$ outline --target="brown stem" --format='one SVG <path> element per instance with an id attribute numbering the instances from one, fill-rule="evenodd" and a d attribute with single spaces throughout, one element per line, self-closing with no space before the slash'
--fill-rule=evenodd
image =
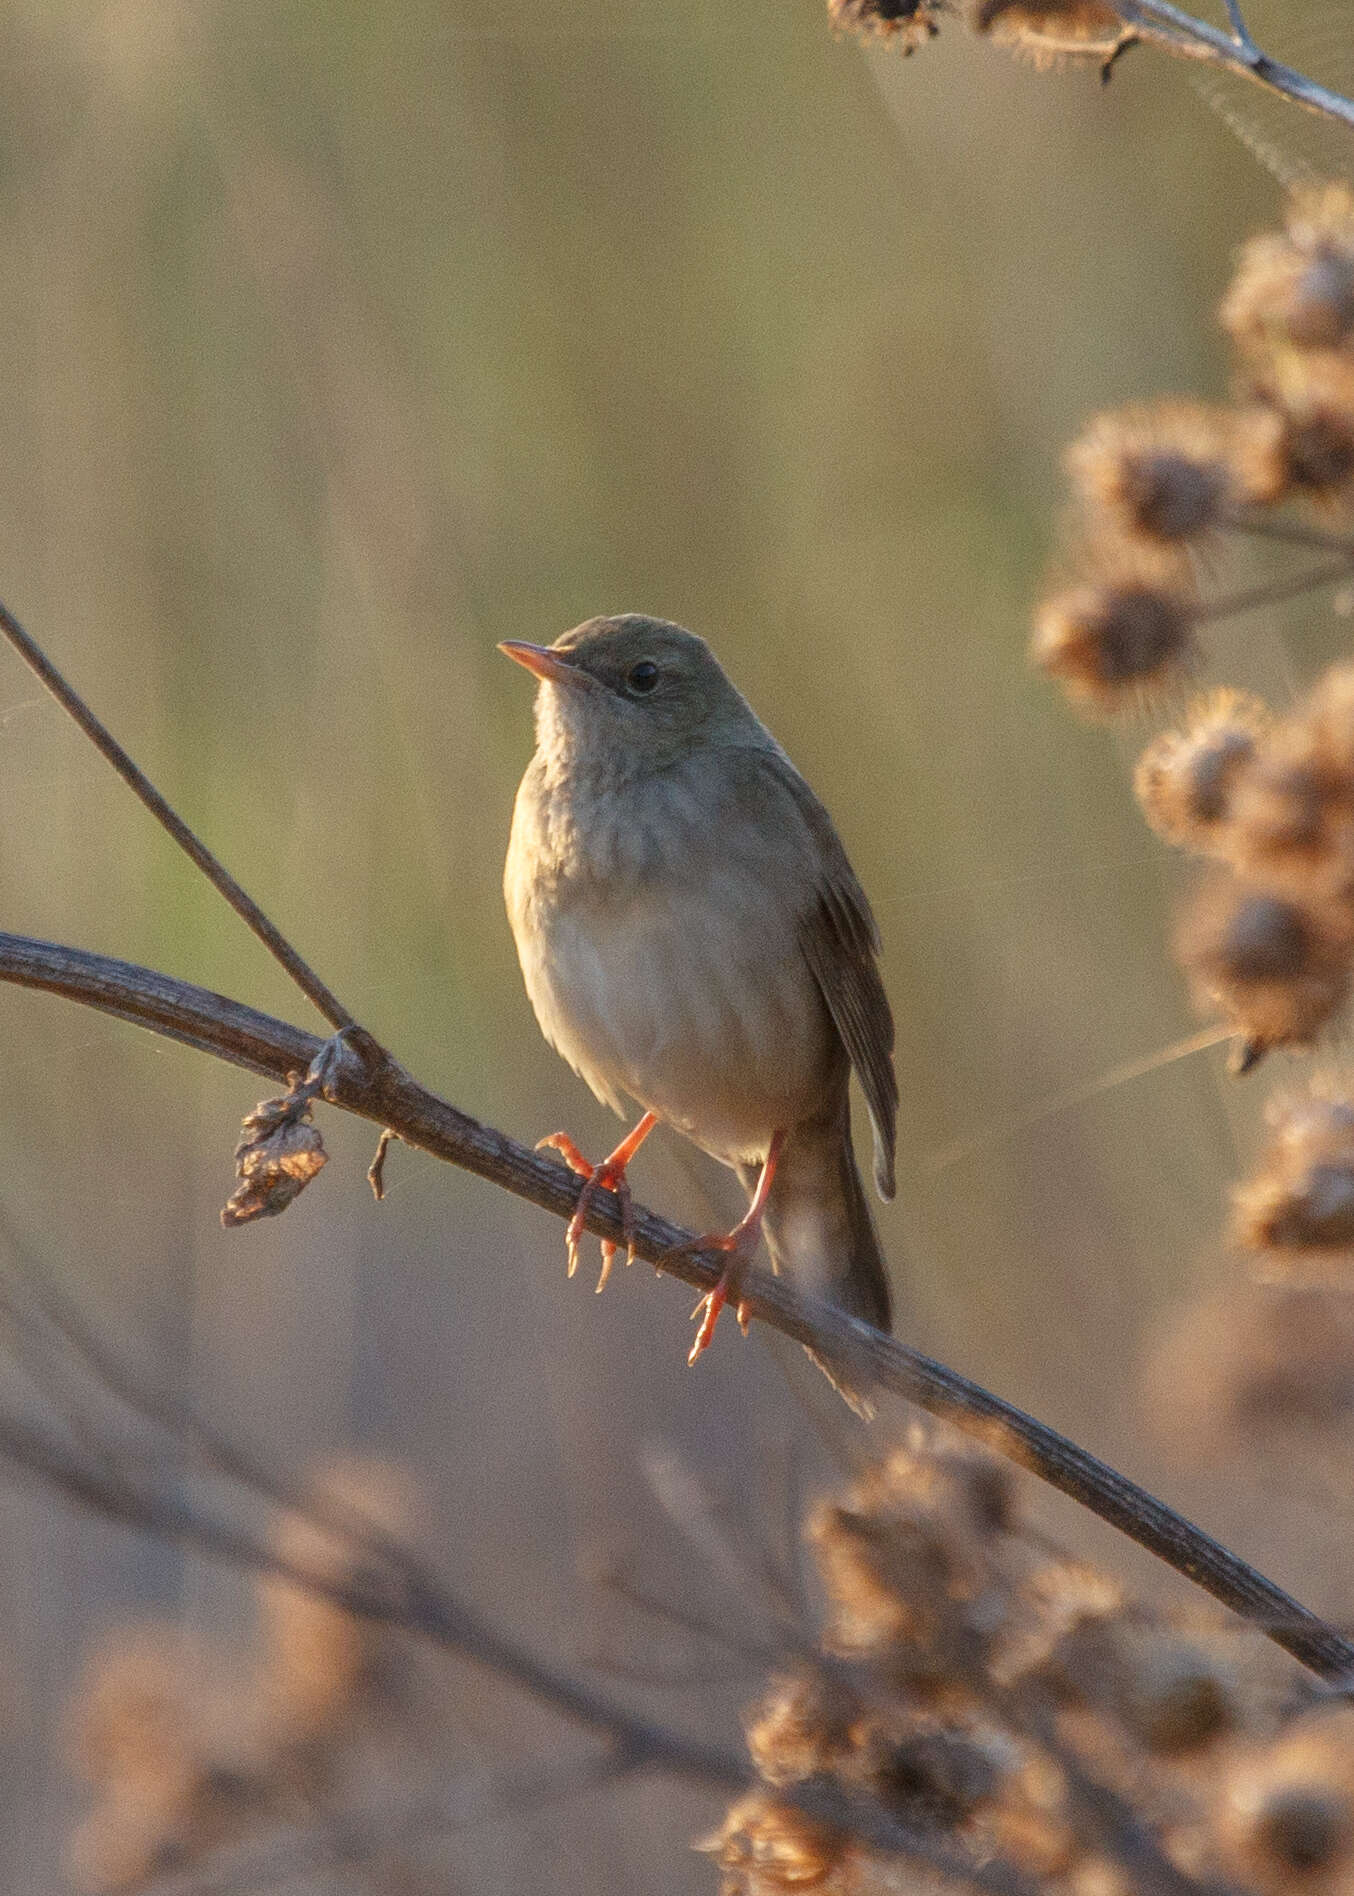
<path id="1" fill-rule="evenodd" d="M 1223 524 L 1230 530 L 1250 536 L 1259 537 L 1291 546 L 1341 553 L 1354 561 L 1354 538 L 1306 523 L 1249 514 L 1234 514 L 1226 517 Z"/>
<path id="2" fill-rule="evenodd" d="M 1208 623 L 1279 603 L 1354 575 L 1354 553 L 1347 553 L 1318 567 L 1226 596 L 1199 607 L 1193 614 L 1196 623 Z"/>
<path id="3" fill-rule="evenodd" d="M 842 1368 L 857 1389 L 894 1392 L 974 1435 L 1078 1502 L 1218 1599 L 1327 1681 L 1354 1679 L 1354 1645 L 1262 1575 L 1155 1497 L 1076 1444 L 956 1372 L 834 1308 L 805 1299 L 785 1280 L 753 1272 L 742 1291 L 752 1314 Z M 0 980 L 42 989 L 137 1024 L 277 1081 L 311 1064 L 323 1044 L 314 1036 L 203 989 L 143 968 L 62 946 L 0 933 Z M 563 1219 L 573 1216 L 578 1183 L 569 1169 L 478 1122 L 422 1087 L 393 1062 L 338 1061 L 326 1096 L 335 1104 L 392 1130 L 402 1141 L 472 1172 Z M 636 1206 L 635 1253 L 704 1292 L 714 1287 L 725 1261 L 720 1255 L 668 1255 L 691 1240 L 690 1233 Z M 597 1193 L 586 1208 L 585 1226 L 601 1238 L 622 1239 L 620 1208 L 614 1195 Z"/>
<path id="4" fill-rule="evenodd" d="M 242 887 L 178 815 L 8 609 L 0 601 L 0 630 L 57 702 L 62 706 L 122 779 L 276 959 L 326 1020 L 338 1030 L 355 1025 L 353 1018 Z"/>

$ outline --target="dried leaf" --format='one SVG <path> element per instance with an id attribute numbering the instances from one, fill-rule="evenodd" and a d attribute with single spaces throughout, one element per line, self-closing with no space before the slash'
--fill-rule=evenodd
<path id="1" fill-rule="evenodd" d="M 284 1212 L 327 1161 L 320 1130 L 310 1122 L 315 1087 L 308 1081 L 295 1085 L 287 1095 L 260 1102 L 242 1123 L 242 1138 L 234 1153 L 238 1186 L 221 1213 L 222 1224 L 228 1228 Z"/>

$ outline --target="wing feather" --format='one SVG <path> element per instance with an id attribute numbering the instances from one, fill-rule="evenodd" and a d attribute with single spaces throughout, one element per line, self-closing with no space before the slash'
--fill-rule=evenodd
<path id="1" fill-rule="evenodd" d="M 863 1090 L 873 1127 L 875 1152 L 874 1177 L 882 1198 L 894 1197 L 898 1090 L 893 1061 L 894 1021 L 878 968 L 879 933 L 868 902 L 828 814 L 790 762 L 778 751 L 765 761 L 792 798 L 810 834 L 815 869 L 813 898 L 799 919 L 800 945 Z"/>

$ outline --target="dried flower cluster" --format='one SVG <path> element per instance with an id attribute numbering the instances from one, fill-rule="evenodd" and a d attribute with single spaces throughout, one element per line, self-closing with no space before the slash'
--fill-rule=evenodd
<path id="1" fill-rule="evenodd" d="M 1068 453 L 1077 541 L 1086 571 L 1042 603 L 1035 624 L 1034 655 L 1078 703 L 1105 714 L 1136 704 L 1185 675 L 1197 658 L 1199 629 L 1209 620 L 1354 575 L 1354 277 L 1354 191 L 1330 184 L 1295 193 L 1282 228 L 1246 243 L 1219 314 L 1233 351 L 1235 398 L 1227 407 L 1177 400 L 1136 406 L 1094 419 Z M 1291 708 L 1276 715 L 1248 694 L 1224 688 L 1200 697 L 1141 754 L 1135 795 L 1152 830 L 1203 863 L 1175 930 L 1175 952 L 1201 1008 L 1220 1014 L 1238 1037 L 1234 1068 L 1245 1073 L 1271 1048 L 1308 1049 L 1337 1027 L 1354 983 L 1354 661 L 1332 664 Z M 1231 1239 L 1246 1262 L 1246 1279 L 1179 1315 L 1148 1369 L 1148 1410 L 1161 1436 L 1197 1456 L 1237 1445 L 1326 1436 L 1354 1420 L 1354 1088 L 1328 1077 L 1273 1103 L 1271 1146 L 1235 1195 Z M 1305 564 L 1273 585 L 1209 601 L 1203 588 L 1231 543 L 1246 536 Z"/>
<path id="2" fill-rule="evenodd" d="M 1275 1099 L 1268 1110 L 1274 1137 L 1257 1170 L 1235 1194 L 1235 1225 L 1237 1240 L 1250 1250 L 1274 1254 L 1288 1262 L 1317 1254 L 1354 1254 L 1354 1095 L 1328 1080 L 1290 1098 Z"/>
<path id="3" fill-rule="evenodd" d="M 1145 1409 L 1165 1444 L 1198 1461 L 1240 1444 L 1253 1448 L 1347 1447 L 1349 1426 L 1354 1420 L 1354 1157 L 1354 1086 L 1327 1074 L 1270 1101 L 1271 1140 L 1250 1175 L 1234 1190 L 1231 1238 L 1245 1264 L 1246 1279 L 1178 1314 L 1148 1364 Z"/>
<path id="4" fill-rule="evenodd" d="M 1086 575 L 1052 593 L 1038 608 L 1032 647 L 1033 659 L 1051 676 L 1059 680 L 1076 702 L 1093 712 L 1109 712 L 1141 696 L 1146 688 L 1184 670 L 1191 661 L 1199 608 L 1193 572 L 1181 558 L 1163 549 L 1111 544 L 1084 561 Z"/>
<path id="5" fill-rule="evenodd" d="M 1304 700 L 1283 718 L 1270 719 L 1257 701 L 1236 692 L 1218 692 L 1192 706 L 1182 724 L 1149 744 L 1139 763 L 1134 787 L 1147 820 L 1163 839 L 1215 862 L 1181 915 L 1176 951 L 1202 1007 L 1221 1011 L 1241 1037 L 1243 1070 L 1273 1046 L 1309 1047 L 1347 1001 L 1354 964 L 1354 665 L 1343 663 L 1330 668 Z"/>
<path id="6" fill-rule="evenodd" d="M 1076 703 L 1100 715 L 1143 704 L 1194 669 L 1205 622 L 1354 575 L 1354 533 L 1340 531 L 1334 508 L 1354 509 L 1354 191 L 1326 185 L 1294 194 L 1283 229 L 1247 243 L 1220 312 L 1234 349 L 1237 397 L 1230 407 L 1176 399 L 1134 406 L 1095 418 L 1068 452 L 1079 574 L 1050 593 L 1036 612 L 1033 656 Z M 1345 1007 L 1354 973 L 1354 662 L 1332 666 L 1297 706 L 1278 717 L 1243 692 L 1216 690 L 1191 706 L 1180 724 L 1152 741 L 1139 762 L 1134 788 L 1148 822 L 1166 842 L 1212 861 L 1180 921 L 1174 946 L 1198 1002 L 1234 1026 L 1242 1072 L 1273 1047 L 1309 1048 Z M 1279 544 L 1305 564 L 1266 586 L 1209 600 L 1202 584 L 1226 540 Z"/>
<path id="7" fill-rule="evenodd" d="M 986 35 L 1043 65 L 1055 63 L 1067 57 L 1088 56 L 1103 60 L 1122 38 L 1123 26 L 1113 8 L 1101 0 L 972 0 L 967 11 L 968 24 L 979 34 Z"/>
<path id="8" fill-rule="evenodd" d="M 1048 1896 L 1129 1896 L 1143 1888 L 1335 1896 L 1354 1887 L 1354 1709 L 1309 1709 L 1282 1716 L 1270 1691 L 1239 1668 L 1245 1649 L 1181 1631 L 1133 1601 L 1102 1571 L 1057 1557 L 1022 1531 L 1005 1470 L 981 1451 L 946 1447 L 920 1432 L 843 1500 L 820 1508 L 810 1529 L 828 1603 L 820 1654 L 779 1677 L 749 1717 L 748 1744 L 763 1785 L 735 1806 L 709 1848 L 719 1857 L 726 1896 L 768 1896 L 794 1887 L 869 1896 L 877 1892 L 969 1887 L 964 1869 L 1006 1872 Z M 912 1847 L 913 1863 L 901 1869 L 897 1852 L 846 1837 L 820 1815 L 826 1789 Z"/>
<path id="9" fill-rule="evenodd" d="M 194 1652 L 173 1627 L 143 1627 L 117 1636 L 92 1657 L 72 1708 L 73 1752 L 94 1798 L 66 1853 L 75 1886 L 98 1893 L 137 1889 L 170 1872 L 187 1872 L 211 1857 L 215 1873 L 223 1853 L 288 1842 L 289 1862 L 305 1863 L 298 1841 L 340 1839 L 347 1854 L 388 1871 L 386 1886 L 412 1890 L 444 1886 L 444 1879 L 423 1883 L 409 1858 L 406 1820 L 411 1798 L 428 1797 L 425 1725 L 406 1639 L 329 1601 L 291 1578 L 271 1577 L 261 1586 L 259 1647 L 248 1666 Z M 298 1518 L 281 1521 L 273 1541 L 281 1570 L 360 1592 L 374 1583 L 350 1538 Z M 411 1508 L 407 1486 L 395 1471 L 370 1463 L 339 1470 L 323 1484 L 328 1499 L 381 1532 L 407 1535 Z"/>
<path id="10" fill-rule="evenodd" d="M 944 10 L 945 0 L 828 0 L 829 19 L 835 30 L 854 32 L 866 38 L 891 40 L 898 45 L 907 57 L 939 31 L 938 14 Z"/>
<path id="11" fill-rule="evenodd" d="M 1223 324 L 1262 379 L 1291 353 L 1317 360 L 1335 351 L 1335 362 L 1347 362 L 1342 352 L 1354 334 L 1354 210 L 1346 187 L 1328 184 L 1299 194 L 1293 201 L 1283 232 L 1257 234 L 1243 249 L 1235 277 L 1222 303 Z"/>
<path id="12" fill-rule="evenodd" d="M 1056 587 L 1038 610 L 1033 656 L 1085 708 L 1104 716 L 1132 707 L 1189 671 L 1197 655 L 1197 628 L 1257 600 L 1250 592 L 1236 599 L 1205 600 L 1199 586 L 1199 557 L 1231 535 L 1261 534 L 1296 548 L 1320 547 L 1337 557 L 1309 574 L 1313 587 L 1354 568 L 1354 542 L 1333 530 L 1331 513 L 1354 496 L 1354 193 L 1342 186 L 1323 186 L 1294 196 L 1283 232 L 1263 234 L 1246 245 L 1220 313 L 1234 351 L 1236 398 L 1229 406 L 1174 399 L 1136 405 L 1095 418 L 1067 453 L 1075 506 L 1071 581 Z M 1312 502 L 1319 510 L 1305 517 L 1292 511 Z"/>
<path id="13" fill-rule="evenodd" d="M 834 28 L 870 39 L 894 39 L 906 56 L 937 33 L 941 16 L 951 11 L 961 14 L 969 28 L 1044 65 L 1081 57 L 1103 62 L 1123 40 L 1124 28 L 1112 6 L 1101 0 L 961 0 L 949 5 L 949 0 L 828 0 L 828 16 Z"/>

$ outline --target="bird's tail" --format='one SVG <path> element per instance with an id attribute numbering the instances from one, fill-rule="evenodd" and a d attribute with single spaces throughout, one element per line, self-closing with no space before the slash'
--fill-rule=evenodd
<path id="1" fill-rule="evenodd" d="M 891 1299 L 885 1266 L 875 1226 L 853 1153 L 848 1100 L 844 1097 L 824 1118 L 797 1125 L 784 1143 L 762 1226 L 775 1271 L 785 1273 L 803 1290 L 887 1332 L 891 1326 Z M 870 1407 L 835 1370 L 807 1351 L 854 1410 L 868 1416 Z M 755 1187 L 757 1167 L 739 1168 L 750 1192 Z"/>

